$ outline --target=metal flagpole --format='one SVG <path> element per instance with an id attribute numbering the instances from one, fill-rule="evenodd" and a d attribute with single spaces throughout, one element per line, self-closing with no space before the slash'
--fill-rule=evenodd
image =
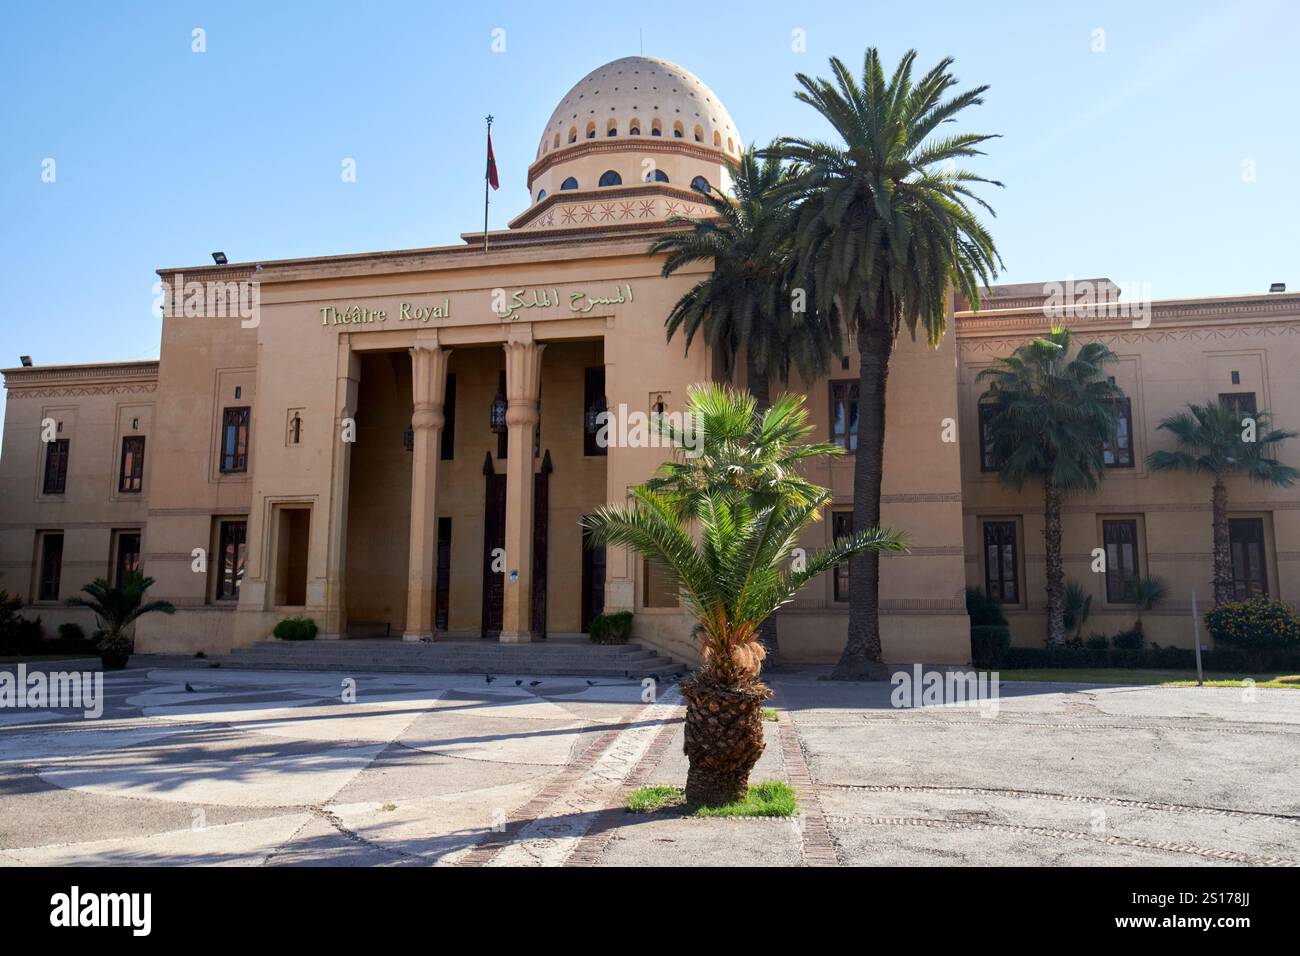
<path id="1" fill-rule="evenodd" d="M 484 211 L 484 238 L 483 250 L 486 254 L 488 250 L 488 219 L 489 197 L 490 173 L 490 159 L 485 159 Z M 488 140 L 490 144 L 490 130 L 493 120 L 493 116 L 489 114 L 486 118 Z"/>

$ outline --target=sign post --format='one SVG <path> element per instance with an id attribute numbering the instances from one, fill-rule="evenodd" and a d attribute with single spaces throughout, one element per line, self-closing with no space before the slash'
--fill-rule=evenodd
<path id="1" fill-rule="evenodd" d="M 1196 591 L 1192 590 L 1192 613 L 1194 629 L 1195 651 L 1195 655 L 1197 671 L 1197 686 L 1203 686 L 1203 675 L 1201 646 Z"/>

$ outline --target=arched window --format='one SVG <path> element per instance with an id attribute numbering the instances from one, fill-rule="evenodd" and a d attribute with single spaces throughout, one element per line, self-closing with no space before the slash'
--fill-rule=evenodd
<path id="1" fill-rule="evenodd" d="M 546 198 L 547 194 L 545 190 L 540 190 L 535 201 L 539 202 Z"/>
<path id="2" fill-rule="evenodd" d="M 612 118 L 608 121 L 607 128 L 607 137 L 614 137 L 618 135 L 617 130 L 617 121 Z"/>
<path id="3" fill-rule="evenodd" d="M 647 171 L 643 181 L 648 182 L 664 182 L 666 183 L 670 181 L 668 175 L 661 170 L 656 168 L 652 171 Z"/>
<path id="4" fill-rule="evenodd" d="M 651 135 L 654 137 L 660 137 L 662 134 L 661 124 L 659 118 L 652 119 Z"/>
<path id="5" fill-rule="evenodd" d="M 713 138 L 713 146 L 720 148 L 722 144 L 722 141 L 720 132 L 715 130 Z"/>
<path id="6" fill-rule="evenodd" d="M 560 134 L 556 133 L 554 137 L 553 144 L 553 148 L 559 148 L 560 144 Z"/>
<path id="7" fill-rule="evenodd" d="M 586 127 L 586 139 L 594 139 L 596 136 L 596 127 L 594 122 L 589 122 Z"/>
<path id="8" fill-rule="evenodd" d="M 560 187 L 561 190 L 575 190 L 579 188 L 578 181 L 573 177 L 567 177 L 562 183 Z"/>
<path id="9" fill-rule="evenodd" d="M 684 130 L 680 120 L 674 124 L 673 133 L 674 138 L 684 138 Z"/>
<path id="10" fill-rule="evenodd" d="M 703 132 L 702 128 L 699 124 L 695 124 L 693 132 L 694 142 L 703 142 Z"/>
<path id="11" fill-rule="evenodd" d="M 616 186 L 622 184 L 621 176 L 615 171 L 608 170 L 601 175 L 598 184 L 601 187 Z"/>
<path id="12" fill-rule="evenodd" d="M 727 144 L 726 148 L 728 153 L 734 152 L 733 139 L 729 137 L 727 139 Z"/>
<path id="13" fill-rule="evenodd" d="M 576 142 L 577 138 L 577 131 L 576 127 L 571 127 L 569 131 L 568 142 L 571 144 Z"/>
<path id="14" fill-rule="evenodd" d="M 633 118 L 630 124 L 629 131 L 629 135 L 641 135 L 640 123 L 639 119 Z"/>
<path id="15" fill-rule="evenodd" d="M 706 196 L 710 194 L 710 185 L 706 178 L 702 176 L 697 176 L 692 179 L 690 184 L 690 188 Z"/>

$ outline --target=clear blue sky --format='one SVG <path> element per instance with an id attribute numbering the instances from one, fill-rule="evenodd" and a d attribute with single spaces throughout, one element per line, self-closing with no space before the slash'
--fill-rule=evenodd
<path id="1" fill-rule="evenodd" d="M 923 65 L 950 54 L 964 83 L 991 83 L 986 104 L 965 120 L 972 129 L 1002 134 L 981 168 L 1007 185 L 989 195 L 999 214 L 992 226 L 1012 282 L 1105 275 L 1119 281 L 1148 281 L 1156 298 L 1265 291 L 1272 280 L 1299 290 L 1300 154 L 1295 38 L 1300 31 L 1300 5 L 1290 2 L 893 3 L 565 3 L 324 2 L 312 3 L 27 3 L 7 8 L 0 43 L 0 366 L 31 353 L 39 364 L 157 357 L 159 322 L 151 314 L 156 267 L 206 263 L 217 248 L 239 261 L 445 244 L 482 224 L 483 115 L 491 112 L 502 187 L 494 196 L 492 227 L 500 228 L 528 203 L 524 174 L 552 108 L 574 82 L 605 61 L 644 50 L 692 70 L 722 98 L 747 140 L 825 131 L 810 109 L 792 100 L 795 71 L 826 73 L 827 56 L 840 55 L 858 67 L 865 46 L 878 45 L 889 63 L 914 46 Z M 340 163 L 349 156 L 357 162 L 357 183 L 341 182 Z M 206 30 L 207 53 L 190 52 L 193 28 Z M 506 52 L 492 53 L 492 29 L 505 29 Z M 56 183 L 40 180 L 45 158 L 56 160 Z M 791 51 L 794 29 L 806 30 L 807 52 Z M 1097 28 L 1105 30 L 1105 53 L 1092 52 Z M 1254 161 L 1255 182 L 1243 182 L 1242 163 Z"/>

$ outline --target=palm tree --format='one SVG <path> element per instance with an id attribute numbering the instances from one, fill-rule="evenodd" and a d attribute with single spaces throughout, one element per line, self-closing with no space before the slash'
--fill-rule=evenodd
<path id="1" fill-rule="evenodd" d="M 1144 635 L 1142 619 L 1142 614 L 1153 609 L 1167 598 L 1168 592 L 1168 586 L 1165 580 L 1156 576 L 1138 577 L 1134 582 L 1132 588 L 1132 599 L 1137 608 L 1134 630 L 1141 639 Z"/>
<path id="2" fill-rule="evenodd" d="M 153 578 L 144 576 L 140 571 L 134 571 L 125 575 L 120 585 L 112 586 L 105 578 L 98 578 L 80 589 L 91 598 L 71 597 L 66 600 L 66 605 L 87 608 L 93 611 L 102 634 L 98 643 L 105 669 L 119 669 L 125 665 L 134 644 L 125 631 L 144 614 L 155 612 L 173 614 L 176 608 L 169 602 L 161 600 L 144 602 L 144 594 L 155 582 Z"/>
<path id="3" fill-rule="evenodd" d="M 978 184 L 1001 184 L 955 167 L 957 161 L 977 155 L 991 136 L 967 133 L 936 136 L 936 130 L 982 100 L 983 86 L 955 94 L 947 57 L 914 82 L 915 50 L 906 53 L 887 82 L 877 50 L 867 49 L 860 81 L 838 58 L 830 59 L 834 82 L 797 73 L 797 99 L 814 107 L 833 127 L 836 143 L 788 137 L 777 142 L 776 154 L 794 164 L 789 192 L 798 210 L 795 232 L 798 276 L 811 276 L 817 316 L 841 318 L 856 340 L 860 361 L 858 436 L 854 480 L 854 520 L 865 526 L 878 525 L 884 452 L 886 383 L 894 342 L 902 329 L 936 347 L 946 330 L 949 289 L 955 288 L 977 309 L 981 292 L 1002 265 L 992 239 L 970 204 L 993 211 L 971 188 Z M 833 676 L 843 679 L 884 678 L 879 629 L 879 556 L 868 551 L 851 563 L 848 635 L 845 649 Z"/>
<path id="4" fill-rule="evenodd" d="M 1289 488 L 1300 475 L 1296 468 L 1280 463 L 1275 458 L 1277 447 L 1287 439 L 1296 437 L 1298 433 L 1274 428 L 1270 413 L 1263 410 L 1241 421 L 1231 407 L 1208 401 L 1204 406 L 1188 402 L 1186 409 L 1163 420 L 1158 427 L 1174 436 L 1177 447 L 1173 450 L 1158 450 L 1148 455 L 1148 464 L 1155 470 L 1181 470 L 1212 477 L 1213 587 L 1216 605 L 1234 600 L 1233 590 L 1226 479 L 1231 475 L 1243 475 L 1262 484 Z"/>
<path id="5" fill-rule="evenodd" d="M 1066 585 L 1063 603 L 1063 621 L 1065 629 L 1072 632 L 1074 641 L 1081 642 L 1083 628 L 1090 616 L 1093 597 L 1084 586 L 1074 581 L 1070 581 Z"/>
<path id="6" fill-rule="evenodd" d="M 1071 331 L 1054 327 L 1046 338 L 1034 339 L 979 373 L 976 380 L 990 383 L 980 402 L 993 406 L 987 422 L 989 434 L 980 436 L 982 454 L 987 441 L 1001 464 L 999 476 L 1006 484 L 1020 489 L 1032 477 L 1043 481 L 1048 644 L 1060 644 L 1066 642 L 1061 510 L 1063 493 L 1095 490 L 1104 472 L 1104 445 L 1116 439 L 1118 402 L 1124 398 L 1122 390 L 1107 378 L 1103 368 L 1117 357 L 1101 343 L 1086 343 L 1073 352 Z"/>
<path id="7" fill-rule="evenodd" d="M 799 505 L 814 500 L 825 490 L 802 475 L 802 463 L 814 458 L 843 453 L 833 443 L 808 443 L 804 440 L 811 434 L 803 395 L 785 393 L 764 410 L 752 394 L 740 393 L 714 382 L 693 386 L 689 394 L 695 434 L 688 437 L 668 421 L 661 421 L 661 433 L 678 451 L 673 459 L 663 464 L 658 473 L 645 483 L 647 488 L 663 495 L 683 520 L 699 520 L 702 508 L 718 496 L 746 497 L 755 506 L 766 506 L 781 501 Z"/>
<path id="8" fill-rule="evenodd" d="M 788 170 L 775 158 L 760 159 L 752 145 L 737 161 L 727 160 L 734 196 L 712 187 L 707 197 L 713 212 L 709 217 L 671 217 L 668 223 L 687 228 L 655 239 L 648 254 L 666 254 L 661 273 L 665 278 L 693 262 L 711 262 L 711 273 L 685 293 L 669 313 L 665 325 L 668 340 L 681 331 L 688 351 L 697 334 L 721 356 L 728 379 L 732 376 L 743 347 L 747 386 L 760 412 L 769 408 L 772 376 L 787 384 L 793 366 L 807 382 L 825 376 L 831 354 L 839 354 L 840 344 L 833 325 L 813 321 L 806 310 L 808 294 L 796 295 L 793 288 L 809 284 L 793 282 L 792 207 L 781 198 L 790 178 Z M 779 651 L 775 617 L 764 623 L 763 642 L 774 665 Z"/>
<path id="9" fill-rule="evenodd" d="M 722 357 L 726 374 L 730 377 L 743 347 L 745 354 L 747 386 L 762 412 L 770 405 L 770 382 L 773 375 L 786 384 L 793 366 L 809 382 L 825 374 L 831 355 L 840 349 L 833 325 L 812 321 L 804 307 L 807 297 L 795 295 L 792 269 L 795 263 L 792 240 L 793 208 L 785 200 L 791 173 L 778 159 L 761 158 L 752 145 L 738 160 L 727 159 L 734 196 L 712 186 L 707 198 L 714 213 L 706 218 L 671 216 L 669 224 L 687 227 L 654 240 L 649 255 L 667 254 L 660 273 L 666 278 L 689 264 L 711 262 L 711 274 L 682 295 L 664 322 L 669 341 L 681 330 L 688 351 L 697 334 Z"/>
<path id="10" fill-rule="evenodd" d="M 703 660 L 701 669 L 682 681 L 686 702 L 685 751 L 690 761 L 685 796 L 693 803 L 715 806 L 744 796 L 750 772 L 763 751 L 761 706 L 772 693 L 759 679 L 765 651 L 757 638 L 762 621 L 791 599 L 809 581 L 838 564 L 868 550 L 905 551 L 905 537 L 899 533 L 872 527 L 838 539 L 828 548 L 791 563 L 800 532 L 817 520 L 831 497 L 829 490 L 811 485 L 801 487 L 798 495 L 776 494 L 762 464 L 751 467 L 749 462 L 800 456 L 796 448 L 784 453 L 753 447 L 759 439 L 795 445 L 811 432 L 802 396 L 789 396 L 761 415 L 753 411 L 753 400 L 729 389 L 722 396 L 733 406 L 724 416 L 731 422 L 749 413 L 753 421 L 748 438 L 738 441 L 729 466 L 716 473 L 707 468 L 667 474 L 665 483 L 635 487 L 626 506 L 606 505 L 582 521 L 593 544 L 625 547 L 662 565 L 675 575 L 684 600 L 697 622 L 694 632 Z M 720 409 L 707 407 L 719 397 L 715 389 L 691 389 L 687 409 L 706 420 Z M 700 481 L 697 491 L 683 486 L 688 475 Z"/>

